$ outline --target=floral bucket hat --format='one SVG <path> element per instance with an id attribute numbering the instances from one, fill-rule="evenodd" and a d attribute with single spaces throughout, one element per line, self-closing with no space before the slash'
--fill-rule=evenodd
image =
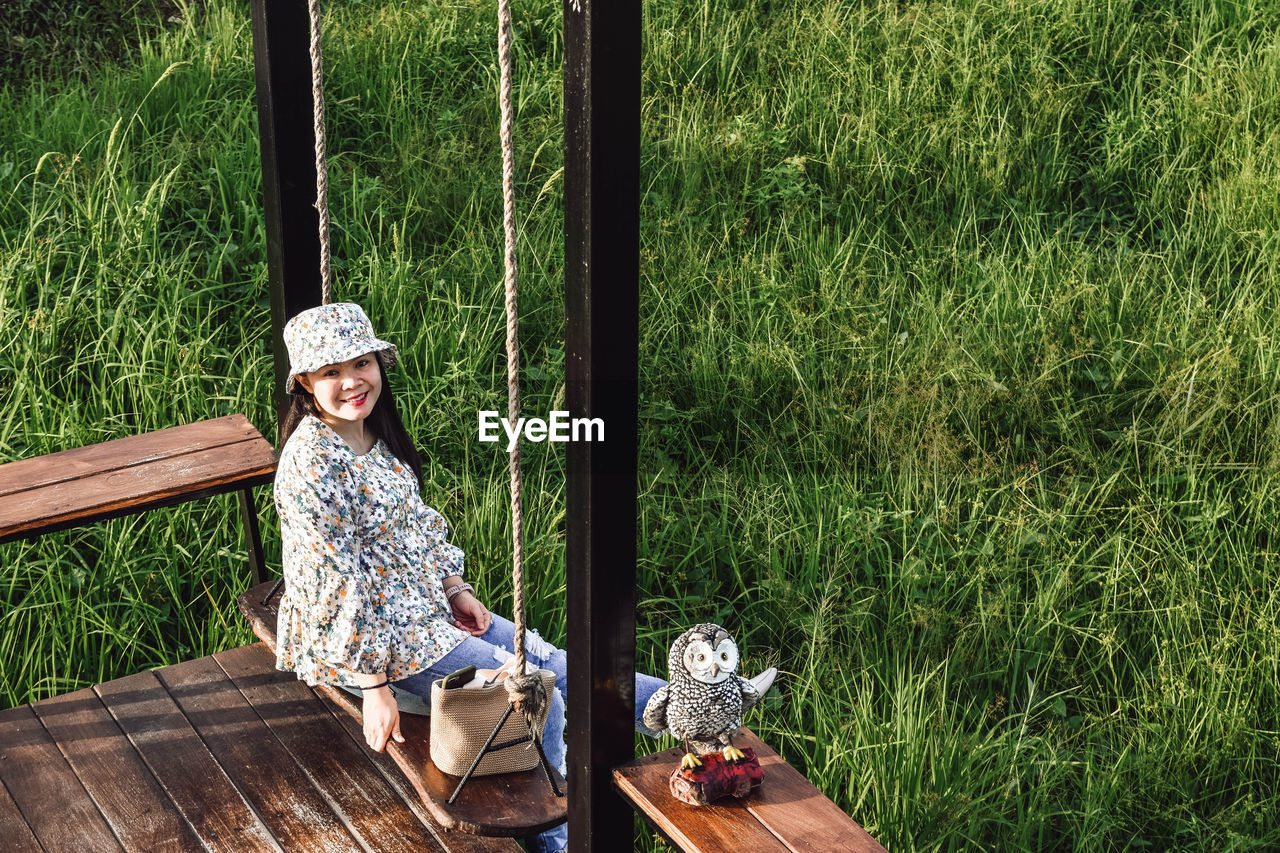
<path id="1" fill-rule="evenodd" d="M 283 336 L 290 360 L 289 376 L 286 381 L 286 392 L 292 393 L 297 385 L 295 379 L 296 374 L 312 372 L 326 365 L 340 363 L 370 352 L 375 353 L 386 370 L 393 368 L 398 359 L 396 347 L 392 344 L 376 338 L 371 322 L 361 307 L 352 303 L 330 303 L 302 311 L 287 322 Z"/>

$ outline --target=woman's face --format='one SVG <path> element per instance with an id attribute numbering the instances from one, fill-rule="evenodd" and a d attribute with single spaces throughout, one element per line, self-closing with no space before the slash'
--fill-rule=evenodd
<path id="1" fill-rule="evenodd" d="M 298 374 L 297 381 L 307 390 L 311 392 L 326 421 L 359 422 L 369 415 L 380 394 L 382 382 L 377 357 L 372 353 L 368 353 L 342 363 L 327 365 L 306 374 Z"/>

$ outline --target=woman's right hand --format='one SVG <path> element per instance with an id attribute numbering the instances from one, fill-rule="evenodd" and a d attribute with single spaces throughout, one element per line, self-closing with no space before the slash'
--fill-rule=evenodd
<path id="1" fill-rule="evenodd" d="M 393 738 L 397 742 L 402 744 L 405 740 L 400 731 L 398 706 L 389 687 L 363 690 L 363 731 L 367 744 L 376 751 L 382 752 L 389 738 Z"/>

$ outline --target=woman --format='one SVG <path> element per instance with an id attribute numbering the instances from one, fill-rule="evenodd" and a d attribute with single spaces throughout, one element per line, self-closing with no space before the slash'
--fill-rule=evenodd
<path id="1" fill-rule="evenodd" d="M 290 358 L 290 408 L 281 426 L 282 449 L 275 481 L 275 501 L 281 520 L 286 587 L 278 615 L 277 665 L 310 684 L 329 683 L 360 689 L 363 699 L 363 732 L 369 747 L 381 751 L 389 738 L 400 742 L 399 713 L 392 686 L 429 699 L 431 682 L 464 667 L 495 668 L 513 657 L 514 624 L 488 611 L 463 579 L 464 553 L 447 540 L 448 526 L 440 514 L 420 500 L 422 461 L 398 414 L 385 372 L 397 363 L 396 347 L 376 337 L 366 313 L 357 305 L 341 303 L 309 309 L 290 320 L 283 333 Z M 548 759 L 565 773 L 564 717 L 565 655 L 532 632 L 526 632 L 526 653 L 531 662 L 557 674 L 543 739 Z M 529 841 L 531 851 L 557 851 L 567 847 L 567 828 L 561 825 Z M 636 706 L 641 711 L 662 680 L 636 674 Z"/>

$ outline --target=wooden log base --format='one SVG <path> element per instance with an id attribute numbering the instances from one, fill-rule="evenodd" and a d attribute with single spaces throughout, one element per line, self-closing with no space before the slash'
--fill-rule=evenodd
<path id="1" fill-rule="evenodd" d="M 457 786 L 460 777 L 443 773 L 431 763 L 429 749 L 429 717 L 401 713 L 400 726 L 406 743 L 388 742 L 386 750 L 419 796 L 428 812 L 443 828 L 493 837 L 527 837 L 565 822 L 567 818 L 567 797 L 555 796 L 541 767 L 525 772 L 471 778 L 454 804 L 446 802 Z M 239 607 L 257 636 L 274 652 L 276 641 L 276 619 L 279 596 L 273 597 L 266 606 L 262 603 L 273 583 L 263 583 L 240 596 Z M 322 685 L 314 689 L 360 724 L 361 701 L 340 688 Z M 556 781 L 562 791 L 567 787 L 564 779 L 557 772 Z"/>
<path id="2" fill-rule="evenodd" d="M 714 752 L 699 756 L 703 766 L 692 768 L 677 768 L 671 775 L 669 785 L 671 793 L 675 798 L 690 805 L 703 806 L 728 796 L 742 799 L 763 783 L 764 775 L 753 749 L 743 749 L 744 758 L 732 763 L 726 761 L 721 753 Z"/>

